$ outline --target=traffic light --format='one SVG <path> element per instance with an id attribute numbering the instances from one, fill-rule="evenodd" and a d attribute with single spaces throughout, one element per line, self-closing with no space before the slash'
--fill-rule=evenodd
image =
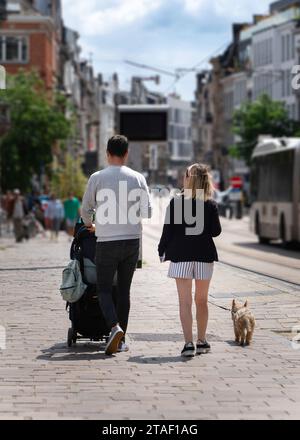
<path id="1" fill-rule="evenodd" d="M 2 19 L 2 21 L 6 20 L 7 16 L 7 0 L 0 0 L 0 22 Z"/>

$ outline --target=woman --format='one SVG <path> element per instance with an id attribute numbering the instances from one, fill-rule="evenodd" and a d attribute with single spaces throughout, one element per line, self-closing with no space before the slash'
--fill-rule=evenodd
<path id="1" fill-rule="evenodd" d="M 193 278 L 195 281 L 195 299 L 198 337 L 196 347 L 196 354 L 208 353 L 211 348 L 206 338 L 206 333 L 208 321 L 208 293 L 214 267 L 214 262 L 219 260 L 213 238 L 222 234 L 217 205 L 212 198 L 214 191 L 212 179 L 207 166 L 199 164 L 194 164 L 187 169 L 184 179 L 184 189 L 180 196 L 172 200 L 168 208 L 166 219 L 158 250 L 161 261 L 171 261 L 169 269 L 168 276 L 175 279 L 179 296 L 180 316 L 185 342 L 181 355 L 185 357 L 193 357 L 195 353 L 195 347 L 193 342 L 192 289 Z M 193 212 L 195 233 L 191 236 L 191 222 L 186 220 L 189 208 Z M 202 227 L 198 228 L 202 218 Z"/>

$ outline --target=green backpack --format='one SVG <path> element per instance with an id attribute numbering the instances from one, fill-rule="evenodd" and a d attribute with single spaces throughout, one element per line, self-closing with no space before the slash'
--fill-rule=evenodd
<path id="1" fill-rule="evenodd" d="M 72 260 L 68 265 L 63 271 L 62 276 L 62 283 L 60 288 L 60 292 L 64 301 L 66 301 L 69 303 L 74 303 L 80 300 L 86 290 L 87 286 L 82 280 L 80 268 L 80 263 L 76 260 Z"/>

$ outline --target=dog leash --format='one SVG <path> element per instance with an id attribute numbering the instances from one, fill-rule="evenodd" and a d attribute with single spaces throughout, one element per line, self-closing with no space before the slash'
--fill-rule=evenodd
<path id="1" fill-rule="evenodd" d="M 209 304 L 216 306 L 216 307 L 221 309 L 227 311 L 231 312 L 231 309 L 221 306 L 211 301 L 208 301 Z"/>

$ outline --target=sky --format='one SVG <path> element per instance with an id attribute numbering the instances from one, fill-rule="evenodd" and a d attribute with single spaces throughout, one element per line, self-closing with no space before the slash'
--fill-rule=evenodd
<path id="1" fill-rule="evenodd" d="M 92 57 L 95 73 L 102 73 L 107 80 L 114 72 L 118 73 L 121 87 L 128 91 L 130 87 L 130 78 L 134 75 L 146 77 L 157 75 L 154 71 L 137 68 L 124 63 L 124 59 L 166 70 L 172 73 L 178 68 L 191 68 L 195 66 L 200 70 L 209 67 L 208 61 L 211 56 L 221 53 L 231 41 L 232 22 L 251 22 L 253 14 L 267 13 L 270 0 L 82 0 L 62 0 L 65 24 L 80 33 L 80 45 L 82 49 L 82 57 L 88 59 Z M 161 75 L 161 84 L 157 86 L 151 82 L 144 82 L 149 89 L 165 93 L 177 92 L 183 99 L 193 100 L 196 85 L 195 72 L 191 72 L 175 84 L 173 76 Z"/>

